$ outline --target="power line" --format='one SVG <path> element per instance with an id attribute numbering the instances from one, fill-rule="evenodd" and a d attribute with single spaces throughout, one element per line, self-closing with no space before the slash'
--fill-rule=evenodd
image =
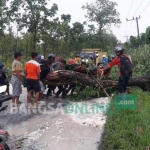
<path id="1" fill-rule="evenodd" d="M 133 16 L 135 16 L 138 11 L 140 7 L 143 2 L 143 0 L 141 0 L 141 1 Z M 130 32 L 131 31 L 132 32 L 131 28 L 132 28 L 131 24 L 132 26 L 132 21 L 130 24 L 128 35 Z M 135 27 L 135 26 L 134 25 L 134 27 Z"/>
<path id="2" fill-rule="evenodd" d="M 128 20 L 127 18 L 127 21 L 131 21 L 136 20 L 137 28 L 138 36 L 139 48 L 140 46 L 140 39 L 139 30 L 139 26 L 138 21 L 141 17 L 140 16 L 135 18 L 133 16 L 133 19 Z"/>
<path id="3" fill-rule="evenodd" d="M 132 0 L 132 2 L 128 13 L 127 17 L 127 19 L 129 15 L 133 4 L 134 0 Z"/>
<path id="4" fill-rule="evenodd" d="M 127 35 L 129 35 L 130 31 L 132 27 L 132 22 L 130 22 L 128 33 Z"/>
<path id="5" fill-rule="evenodd" d="M 135 16 L 138 10 L 143 2 L 143 0 L 141 0 L 141 1 L 138 7 L 133 16 Z"/>
<path id="6" fill-rule="evenodd" d="M 150 3 L 150 0 L 149 2 L 143 10 L 140 15 L 143 14 L 143 13 L 146 9 Z"/>
<path id="7" fill-rule="evenodd" d="M 133 5 L 134 0 L 132 0 L 132 1 L 128 14 L 126 18 L 128 18 L 129 15 L 132 7 Z M 126 20 L 125 29 L 124 35 L 126 31 L 127 22 Z"/>

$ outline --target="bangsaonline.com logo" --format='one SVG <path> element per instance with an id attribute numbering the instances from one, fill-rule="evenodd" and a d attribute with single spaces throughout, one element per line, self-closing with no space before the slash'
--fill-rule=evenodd
<path id="1" fill-rule="evenodd" d="M 107 114 L 112 113 L 111 108 L 111 103 L 113 102 L 99 103 L 90 103 L 86 102 L 82 103 L 75 102 L 61 103 L 47 103 L 43 101 L 44 102 L 39 103 L 37 108 L 35 109 L 32 104 L 30 104 L 30 108 L 27 107 L 27 104 L 23 103 L 19 106 L 14 107 L 11 105 L 3 112 L 6 114 L 58 114 L 60 113 L 65 114 L 63 113 L 70 114 L 99 114 L 99 113 L 103 114 Z M 130 95 L 126 95 L 122 96 L 120 95 L 115 97 L 114 101 L 115 107 L 117 111 L 124 110 L 135 110 L 137 107 L 137 97 L 134 95 L 128 94 Z"/>

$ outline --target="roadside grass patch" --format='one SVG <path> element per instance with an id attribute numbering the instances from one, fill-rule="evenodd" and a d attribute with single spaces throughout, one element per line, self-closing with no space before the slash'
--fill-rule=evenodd
<path id="1" fill-rule="evenodd" d="M 150 95 L 148 92 L 144 92 L 140 89 L 138 88 L 134 88 L 133 90 L 133 94 L 137 95 L 138 100 L 137 107 L 135 110 L 125 110 L 117 111 L 114 104 L 114 101 L 112 101 L 110 111 L 110 113 L 108 113 L 107 121 L 105 126 L 104 135 L 103 137 L 101 147 L 100 145 L 99 150 L 149 150 L 150 148 Z"/>

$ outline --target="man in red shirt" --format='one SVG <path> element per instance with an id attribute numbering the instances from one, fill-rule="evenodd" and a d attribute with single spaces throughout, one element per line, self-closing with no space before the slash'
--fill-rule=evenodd
<path id="1" fill-rule="evenodd" d="M 127 86 L 130 78 L 132 74 L 132 72 L 128 72 L 127 74 L 123 73 L 122 69 L 121 65 L 122 67 L 122 60 L 121 62 L 122 57 L 126 58 L 128 59 L 125 59 L 129 61 L 125 61 L 129 64 L 132 64 L 132 61 L 130 56 L 125 54 L 124 53 L 124 49 L 125 51 L 124 47 L 120 46 L 116 46 L 118 47 L 115 47 L 114 52 L 116 53 L 116 57 L 103 69 L 104 75 L 106 71 L 107 73 L 107 70 L 111 68 L 116 65 L 119 67 L 119 80 L 118 89 L 121 95 L 125 95 L 126 93 Z M 127 62 L 130 61 L 129 63 Z"/>
<path id="2" fill-rule="evenodd" d="M 25 71 L 27 80 L 27 89 L 28 93 L 27 97 L 28 103 L 28 107 L 30 107 L 31 103 L 30 105 L 31 101 L 31 97 L 33 90 L 35 93 L 34 104 L 34 108 L 37 108 L 37 102 L 39 98 L 39 96 L 41 89 L 39 81 L 40 81 L 40 72 L 41 72 L 40 68 L 40 64 L 37 62 L 38 58 L 38 54 L 36 52 L 32 52 L 31 55 L 31 57 L 32 59 L 26 63 L 25 67 Z"/>

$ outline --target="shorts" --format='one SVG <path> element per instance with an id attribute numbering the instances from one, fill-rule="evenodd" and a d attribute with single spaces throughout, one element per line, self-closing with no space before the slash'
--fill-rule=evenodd
<path id="1" fill-rule="evenodd" d="M 40 92 L 41 91 L 41 87 L 39 81 L 40 80 L 29 79 L 27 79 L 27 91 L 31 91 Z"/>
<path id="2" fill-rule="evenodd" d="M 21 82 L 20 81 L 17 77 L 13 76 L 11 78 L 12 89 L 13 88 L 12 92 L 12 96 L 17 97 L 15 96 L 20 96 L 20 95 L 22 92 Z"/>

